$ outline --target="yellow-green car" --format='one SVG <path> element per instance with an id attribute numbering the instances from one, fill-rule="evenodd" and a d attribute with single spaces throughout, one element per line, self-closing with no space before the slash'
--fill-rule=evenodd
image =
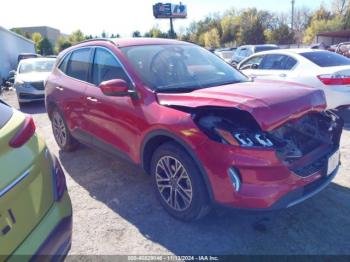
<path id="1" fill-rule="evenodd" d="M 41 260 L 41 255 L 54 255 L 56 259 L 63 259 L 70 249 L 72 229 L 72 210 L 70 198 L 67 192 L 65 176 L 58 161 L 48 150 L 43 140 L 38 137 L 35 132 L 35 126 L 32 118 L 10 107 L 0 100 L 0 261 L 6 260 L 12 261 Z"/>

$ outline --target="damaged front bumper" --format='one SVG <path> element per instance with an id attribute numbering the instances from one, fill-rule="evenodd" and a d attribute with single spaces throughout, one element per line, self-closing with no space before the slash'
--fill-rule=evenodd
<path id="1" fill-rule="evenodd" d="M 280 142 L 284 140 L 291 140 L 287 143 L 276 145 L 271 148 L 248 148 L 218 143 L 209 139 L 196 150 L 201 163 L 206 163 L 204 167 L 212 188 L 214 201 L 219 204 L 236 208 L 259 210 L 267 210 L 291 207 L 315 195 L 327 186 L 336 175 L 340 164 L 340 157 L 335 157 L 339 149 L 339 144 L 342 128 L 342 121 L 338 119 L 329 120 L 330 125 L 323 125 L 322 121 L 317 120 L 317 129 L 320 129 L 320 134 L 313 134 L 317 131 L 304 123 L 308 116 L 306 118 L 296 122 L 290 123 L 297 133 L 293 135 L 290 130 L 278 130 Z M 240 180 L 239 190 L 237 190 L 237 181 L 233 181 L 229 174 L 229 170 L 233 168 L 237 171 L 237 175 Z M 298 150 L 287 144 L 294 143 Z M 311 141 L 310 135 L 314 137 L 315 141 Z M 288 148 L 292 152 L 284 152 Z M 319 114 L 315 117 L 324 117 Z M 279 128 L 290 128 L 283 126 Z M 323 136 L 323 140 L 318 139 Z M 327 168 L 332 165 L 331 169 Z"/>

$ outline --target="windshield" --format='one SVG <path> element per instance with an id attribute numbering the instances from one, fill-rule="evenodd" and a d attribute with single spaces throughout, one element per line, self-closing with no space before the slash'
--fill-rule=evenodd
<path id="1" fill-rule="evenodd" d="M 19 71 L 20 74 L 36 72 L 51 72 L 55 62 L 55 59 L 51 59 L 49 60 L 43 60 L 33 61 L 35 60 L 27 61 L 23 60 L 20 66 Z"/>
<path id="2" fill-rule="evenodd" d="M 159 92 L 185 92 L 208 87 L 248 81 L 246 77 L 238 71 L 233 68 L 215 55 L 204 49 L 194 45 L 180 45 L 152 45 L 125 47 L 121 49 L 144 82 L 151 88 Z"/>
<path id="3" fill-rule="evenodd" d="M 300 53 L 300 55 L 301 55 L 320 67 L 330 67 L 337 66 L 350 65 L 350 59 L 336 53 L 335 53 L 328 51 L 313 51 L 315 52 L 310 51 L 312 52 L 308 52 Z"/>

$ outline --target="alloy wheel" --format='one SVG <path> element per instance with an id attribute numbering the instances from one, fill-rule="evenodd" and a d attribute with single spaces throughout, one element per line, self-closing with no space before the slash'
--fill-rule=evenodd
<path id="1" fill-rule="evenodd" d="M 162 156 L 157 163 L 155 176 L 157 187 L 161 196 L 168 206 L 173 209 L 177 211 L 184 211 L 191 205 L 193 193 L 191 181 L 186 169 L 179 160 L 171 156 Z"/>
<path id="2" fill-rule="evenodd" d="M 61 116 L 58 112 L 54 112 L 53 116 L 52 121 L 53 132 L 57 142 L 59 143 L 59 145 L 63 147 L 66 144 L 67 140 L 67 133 L 65 125 L 63 120 Z"/>

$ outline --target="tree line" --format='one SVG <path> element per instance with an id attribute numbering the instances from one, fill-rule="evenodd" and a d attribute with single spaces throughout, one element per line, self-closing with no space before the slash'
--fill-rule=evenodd
<path id="1" fill-rule="evenodd" d="M 181 28 L 174 37 L 180 40 L 192 42 L 208 48 L 227 47 L 233 47 L 245 44 L 263 44 L 267 43 L 283 45 L 292 44 L 311 44 L 318 33 L 323 32 L 350 29 L 350 0 L 333 0 L 330 8 L 327 9 L 323 4 L 316 10 L 311 10 L 305 7 L 296 8 L 294 14 L 293 25 L 291 22 L 291 16 L 290 12 L 282 12 L 276 13 L 265 10 L 259 10 L 255 8 L 240 9 L 232 8 L 220 13 L 216 13 L 208 15 L 201 20 L 192 22 L 187 28 Z M 111 38 L 120 37 L 120 34 L 109 34 L 104 31 L 99 36 L 85 35 L 81 30 L 77 30 L 66 37 L 61 37 L 55 45 L 54 45 L 46 38 L 37 33 L 30 34 L 21 32 L 20 29 L 15 28 L 11 30 L 34 41 L 37 53 L 44 55 L 49 55 L 57 53 L 71 46 L 84 40 L 102 37 L 103 38 L 109 37 Z M 148 37 L 169 38 L 173 37 L 170 33 L 161 31 L 158 26 L 154 26 L 148 31 L 143 34 L 139 31 L 134 31 L 131 36 L 134 37 Z"/>

